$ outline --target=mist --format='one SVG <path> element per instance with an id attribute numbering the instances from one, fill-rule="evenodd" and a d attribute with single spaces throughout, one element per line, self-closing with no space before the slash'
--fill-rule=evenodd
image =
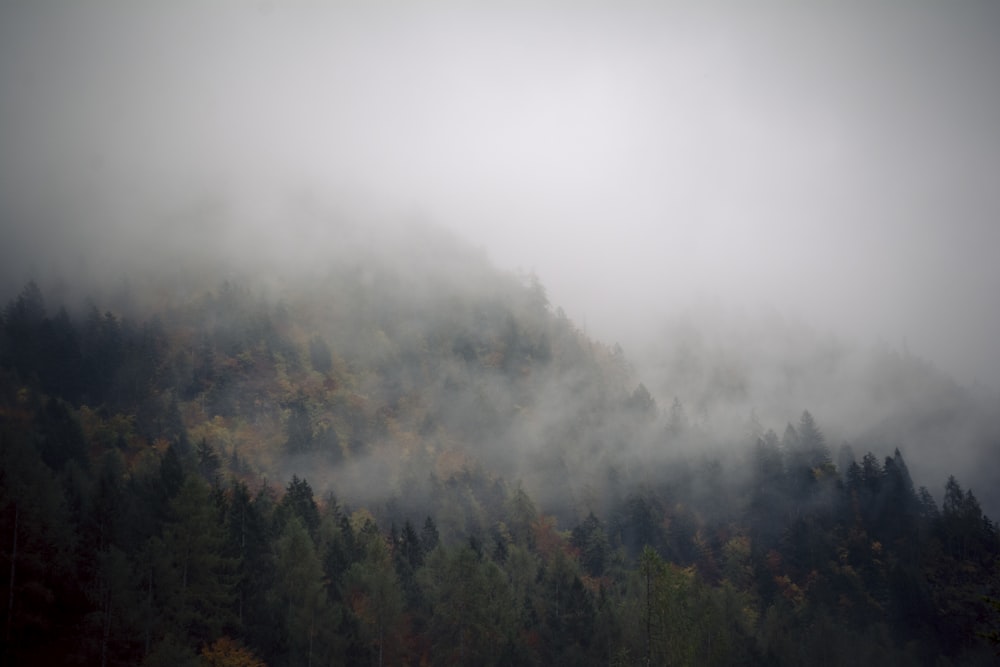
<path id="1" fill-rule="evenodd" d="M 1000 332 L 995 300 L 1000 274 L 992 255 L 1000 240 L 996 175 L 1000 170 L 1000 86 L 997 82 L 999 10 L 990 3 L 844 3 L 808 9 L 767 2 L 751 7 L 721 3 L 633 3 L 462 8 L 439 2 L 419 9 L 394 4 L 228 3 L 139 8 L 105 2 L 68 5 L 4 4 L 0 53 L 0 133 L 5 275 L 9 279 L 89 257 L 133 256 L 136 244 L 154 256 L 168 252 L 246 252 L 283 236 L 288 200 L 306 193 L 330 207 L 400 220 L 421 219 L 448 226 L 481 247 L 501 266 L 536 271 L 556 304 L 600 338 L 637 345 L 663 317 L 706 299 L 751 310 L 770 306 L 850 336 L 901 344 L 966 380 L 998 384 L 1000 359 L 993 349 Z M 231 212 L 217 235 L 170 235 L 192 215 L 214 223 L 219 206 Z M 282 245 L 289 256 L 309 246 L 307 233 Z"/>
<path id="2" fill-rule="evenodd" d="M 993 664 L 998 639 L 1000 472 L 1000 261 L 1000 4 L 988 0 L 789 3 L 776 0 L 488 3 L 276 0 L 31 2 L 0 1 L 0 534 L 10 575 L 0 578 L 0 595 L 9 601 L 0 663 L 49 664 L 62 657 L 112 664 L 182 664 L 227 654 L 266 664 L 795 664 L 820 653 L 828 664 Z"/>
<path id="3" fill-rule="evenodd" d="M 620 344 L 663 410 L 677 396 L 693 415 L 741 429 L 752 414 L 777 430 L 808 407 L 832 429 L 831 444 L 868 436 L 960 385 L 976 385 L 977 414 L 990 414 L 1000 381 L 998 288 L 1000 165 L 999 9 L 990 3 L 844 3 L 807 9 L 782 5 L 601 3 L 465 8 L 441 2 L 417 8 L 390 3 L 279 3 L 148 6 L 105 2 L 68 5 L 8 3 L 0 10 L 0 278 L 8 298 L 30 277 L 51 284 L 66 301 L 112 293 L 145 274 L 156 284 L 206 271 L 279 283 L 279 276 L 348 261 L 362 245 L 416 271 L 452 254 L 405 241 L 443 226 L 503 269 L 536 273 L 551 302 L 597 340 Z M 908 431 L 930 455 L 914 472 L 926 484 L 943 465 L 940 440 L 958 441 L 963 453 L 985 446 L 996 426 L 978 424 L 968 432 L 887 428 L 887 447 Z M 873 400 L 891 392 L 874 369 L 892 355 L 913 355 L 931 365 L 920 399 Z M 470 262 L 440 276 L 451 285 L 470 285 Z M 864 386 L 872 390 L 842 397 L 825 386 L 821 372 L 837 386 Z M 719 394 L 718 378 L 728 375 L 738 391 Z M 791 367 L 812 369 L 805 379 L 787 380 Z M 963 459 L 962 471 L 976 470 L 978 457 Z M 553 408 L 562 398 L 555 390 L 543 400 Z"/>

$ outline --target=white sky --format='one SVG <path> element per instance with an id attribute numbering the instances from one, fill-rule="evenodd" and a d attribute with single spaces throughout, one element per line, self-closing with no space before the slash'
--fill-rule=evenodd
<path id="1" fill-rule="evenodd" d="M 555 304 L 604 340 L 633 341 L 655 331 L 659 318 L 702 298 L 752 309 L 768 304 L 864 339 L 906 340 L 911 350 L 964 377 L 1000 385 L 1000 4 L 987 0 L 871 2 L 746 2 L 421 3 L 273 2 L 0 2 L 0 222 L 8 267 L 51 251 L 68 223 L 104 245 L 125 226 L 141 231 L 200 197 L 219 197 L 249 225 L 277 225 L 288 195 L 305 190 L 333 205 L 440 222 L 485 248 L 501 267 L 535 269 Z"/>

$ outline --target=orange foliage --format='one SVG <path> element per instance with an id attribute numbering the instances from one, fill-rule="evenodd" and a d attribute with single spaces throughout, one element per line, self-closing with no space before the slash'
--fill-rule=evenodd
<path id="1" fill-rule="evenodd" d="M 248 649 L 235 640 L 224 635 L 211 644 L 204 647 L 201 652 L 201 663 L 207 667 L 266 667 L 265 663 L 259 659 Z"/>
<path id="2" fill-rule="evenodd" d="M 466 453 L 458 449 L 445 449 L 440 452 L 436 459 L 436 473 L 440 479 L 447 479 L 470 467 L 472 461 Z"/>
<path id="3" fill-rule="evenodd" d="M 782 562 L 782 558 L 780 553 L 773 549 L 768 552 L 766 559 L 767 564 L 770 570 L 776 573 L 779 569 Z"/>
<path id="4" fill-rule="evenodd" d="M 803 590 L 797 585 L 786 575 L 774 577 L 774 580 L 782 596 L 792 603 L 797 607 L 801 606 L 805 600 L 805 595 Z"/>
<path id="5" fill-rule="evenodd" d="M 573 558 L 572 548 L 565 536 L 555 528 L 556 521 L 555 517 L 540 515 L 537 520 L 533 522 L 531 528 L 534 535 L 536 550 L 548 563 L 559 551 L 569 558 Z"/>

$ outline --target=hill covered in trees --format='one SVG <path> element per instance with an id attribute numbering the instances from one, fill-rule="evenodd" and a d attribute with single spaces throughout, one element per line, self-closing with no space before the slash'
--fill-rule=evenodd
<path id="1" fill-rule="evenodd" d="M 198 260 L 173 273 L 132 271 L 116 284 L 81 296 L 81 286 L 57 280 L 30 282 L 5 305 L 0 328 L 0 533 L 5 662 L 20 664 L 273 665 L 380 664 L 992 664 L 999 623 L 998 531 L 973 494 L 945 470 L 929 490 L 911 479 L 904 441 L 885 449 L 885 437 L 840 439 L 845 428 L 808 403 L 783 405 L 789 420 L 769 423 L 776 410 L 714 421 L 715 403 L 732 375 L 708 373 L 712 363 L 662 365 L 647 390 L 651 370 L 631 366 L 623 349 L 593 341 L 549 303 L 537 277 L 506 275 L 450 237 L 425 230 L 343 242 L 322 262 L 276 271 Z M 661 393 L 702 380 L 688 400 Z M 790 390 L 782 403 L 811 395 Z"/>

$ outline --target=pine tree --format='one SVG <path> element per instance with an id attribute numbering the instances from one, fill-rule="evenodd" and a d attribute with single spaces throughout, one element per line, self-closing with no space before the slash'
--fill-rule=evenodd
<path id="1" fill-rule="evenodd" d="M 167 626 L 178 639 L 186 637 L 196 647 L 216 638 L 236 621 L 234 611 L 238 561 L 226 555 L 222 517 L 204 482 L 195 477 L 188 477 L 171 503 L 170 510 L 171 519 L 163 528 L 163 555 L 158 577 Z"/>
<path id="2" fill-rule="evenodd" d="M 363 546 L 364 559 L 353 564 L 346 574 L 344 580 L 351 611 L 357 620 L 363 637 L 375 657 L 373 662 L 380 667 L 388 660 L 391 664 L 399 661 L 401 622 L 403 610 L 403 596 L 395 569 L 392 562 L 392 556 L 381 535 L 376 533 L 367 537 Z"/>
<path id="3" fill-rule="evenodd" d="M 320 521 L 319 510 L 314 498 L 312 489 L 307 480 L 294 475 L 286 488 L 286 492 L 279 505 L 279 521 L 286 521 L 293 516 L 298 518 L 307 530 L 313 540 L 317 538 Z"/>
<path id="4" fill-rule="evenodd" d="M 292 516 L 285 524 L 275 546 L 276 579 L 270 595 L 271 602 L 283 627 L 287 652 L 286 661 L 290 664 L 298 664 L 308 667 L 329 659 L 331 648 L 328 633 L 333 627 L 333 619 L 327 598 L 323 578 L 323 571 L 312 540 L 298 516 Z"/>

